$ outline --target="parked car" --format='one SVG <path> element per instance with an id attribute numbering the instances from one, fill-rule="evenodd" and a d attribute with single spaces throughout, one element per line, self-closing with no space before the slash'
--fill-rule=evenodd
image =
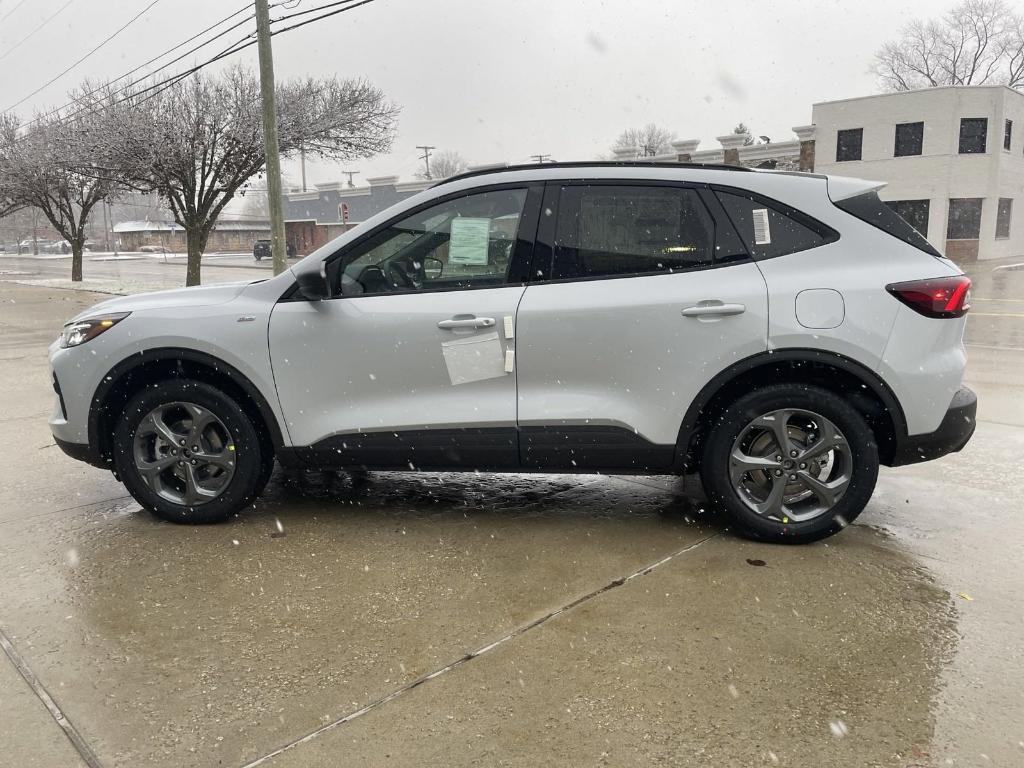
<path id="1" fill-rule="evenodd" d="M 269 239 L 261 239 L 254 242 L 253 253 L 256 260 L 259 261 L 263 258 L 272 258 L 272 241 Z M 286 244 L 286 254 L 287 258 L 294 258 L 296 255 L 296 247 L 290 242 Z"/>
<path id="2" fill-rule="evenodd" d="M 726 167 L 601 163 L 549 165 L 469 173 L 446 180 L 363 223 L 274 278 L 243 284 L 200 287 L 111 299 L 73 317 L 49 351 L 58 403 L 50 424 L 58 444 L 70 455 L 113 470 L 140 504 L 169 521 L 196 523 L 223 521 L 261 493 L 276 460 L 295 467 L 418 470 L 638 473 L 699 473 L 708 496 L 748 537 L 800 543 L 833 534 L 856 518 L 872 495 L 880 463 L 892 466 L 933 459 L 964 447 L 974 431 L 976 396 L 961 385 L 970 280 L 877 198 L 878 182 Z"/>
<path id="3" fill-rule="evenodd" d="M 55 254 L 67 254 L 71 253 L 71 246 L 69 242 L 65 240 L 58 241 L 50 242 L 40 248 L 40 252 Z"/>

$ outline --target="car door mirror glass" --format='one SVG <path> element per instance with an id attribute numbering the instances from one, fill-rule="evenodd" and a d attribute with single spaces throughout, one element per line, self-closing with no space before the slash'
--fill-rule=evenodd
<path id="1" fill-rule="evenodd" d="M 423 260 L 423 266 L 424 276 L 428 279 L 432 280 L 441 278 L 443 273 L 444 264 L 441 259 L 433 257 L 428 257 Z"/>

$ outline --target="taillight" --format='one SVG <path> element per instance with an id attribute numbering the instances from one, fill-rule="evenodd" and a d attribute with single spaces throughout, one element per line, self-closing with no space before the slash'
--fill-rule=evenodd
<path id="1" fill-rule="evenodd" d="M 891 284 L 886 286 L 886 290 L 902 302 L 922 315 L 935 318 L 954 318 L 963 316 L 970 308 L 970 292 L 971 280 L 966 275 L 953 276 L 911 281 Z"/>

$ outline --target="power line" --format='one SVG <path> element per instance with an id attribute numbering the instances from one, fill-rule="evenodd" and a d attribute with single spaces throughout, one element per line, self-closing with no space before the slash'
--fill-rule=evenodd
<path id="1" fill-rule="evenodd" d="M 0 62 L 16 50 L 31 38 L 65 10 L 75 0 L 67 0 L 64 5 L 60 7 L 57 11 L 43 21 L 40 25 L 1 55 L 0 56 Z"/>
<path id="2" fill-rule="evenodd" d="M 83 98 L 96 94 L 105 87 L 131 76 L 140 70 L 159 60 L 190 43 L 250 8 L 251 4 L 247 3 L 237 10 L 178 44 L 163 52 L 103 85 L 81 94 Z M 235 24 L 205 42 L 195 46 L 185 53 L 155 70 L 144 77 L 138 79 L 115 91 L 114 94 L 119 93 L 131 86 L 140 82 L 193 53 L 253 18 L 249 16 L 241 22 Z M 71 101 L 44 114 L 24 124 L 23 128 L 56 114 L 62 110 L 75 105 L 78 101 Z"/>
<path id="3" fill-rule="evenodd" d="M 140 94 L 152 92 L 138 103 L 143 103 L 171 87 L 177 82 L 201 70 L 217 61 L 254 45 L 258 42 L 250 35 L 246 35 L 214 56 L 199 64 L 108 104 L 113 107 L 135 98 Z M 375 0 L 361 0 L 361 1 L 285 28 L 272 31 L 271 36 L 277 35 L 367 4 Z M 201 48 L 248 21 L 251 17 L 247 17 L 209 40 L 147 75 L 148 78 L 194 51 Z M 66 105 L 25 124 L 26 126 L 36 122 L 78 102 L 71 102 Z M 86 106 L 63 117 L 67 119 L 90 110 L 90 106 Z M 145 79 L 141 78 L 117 90 L 112 95 L 120 93 Z M 249 7 L 248 3 L 244 7 L 212 26 L 215 27 Z M 96 89 L 84 95 L 91 95 L 101 89 Z M 167 54 L 160 54 L 155 60 Z"/>
<path id="4" fill-rule="evenodd" d="M 130 26 L 161 0 L 152 0 L 152 2 L 123 25 L 84 55 L 57 75 L 17 102 L 3 111 L 9 111 L 19 106 L 61 78 L 94 54 Z"/>
<path id="5" fill-rule="evenodd" d="M 20 0 L 15 6 L 8 11 L 2 16 L 0 16 L 0 22 L 5 20 L 22 6 L 28 0 Z"/>
<path id="6" fill-rule="evenodd" d="M 341 0 L 341 2 L 321 7 L 313 10 L 320 10 L 340 4 L 345 3 L 345 7 L 340 8 L 331 12 L 313 18 L 272 32 L 272 35 L 276 35 L 313 23 L 349 10 L 353 10 L 358 7 L 364 5 L 374 2 L 374 0 L 363 0 L 350 5 L 351 0 Z M 293 16 L 299 15 L 299 12 L 282 18 L 279 22 Z"/>

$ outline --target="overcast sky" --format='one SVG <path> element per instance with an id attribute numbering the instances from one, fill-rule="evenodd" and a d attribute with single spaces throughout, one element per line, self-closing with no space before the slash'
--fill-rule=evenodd
<path id="1" fill-rule="evenodd" d="M 810 121 L 812 102 L 874 93 L 877 85 L 868 70 L 872 52 L 910 18 L 932 14 L 947 6 L 927 0 L 836 2 L 805 0 L 690 2 L 682 0 L 515 0 L 376 0 L 368 5 L 274 38 L 276 76 L 330 75 L 367 77 L 402 108 L 392 153 L 348 164 L 362 176 L 397 174 L 408 180 L 419 167 L 417 143 L 457 150 L 472 163 L 526 162 L 533 153 L 548 153 L 558 160 L 591 159 L 606 151 L 621 129 L 656 121 L 685 138 L 700 138 L 702 148 L 718 147 L 713 137 L 729 132 L 739 120 L 778 141 L 793 138 L 790 128 Z M 7 108 L 74 63 L 152 0 L 75 0 L 15 51 L 7 52 L 70 0 L 0 0 L 0 51 L 0 110 Z M 159 0 L 143 17 L 69 74 L 16 109 L 25 117 L 35 108 L 61 104 L 66 90 L 84 77 L 114 78 L 241 7 L 241 0 Z M 338 180 L 338 165 L 307 165 L 309 183 Z M 324 5 L 330 0 L 301 0 L 296 11 Z M 234 33 L 196 55 L 218 51 L 234 38 Z M 297 163 L 287 163 L 284 173 L 297 182 Z M 237 56 L 255 66 L 255 47 Z M 275 7 L 272 17 L 288 12 Z"/>

